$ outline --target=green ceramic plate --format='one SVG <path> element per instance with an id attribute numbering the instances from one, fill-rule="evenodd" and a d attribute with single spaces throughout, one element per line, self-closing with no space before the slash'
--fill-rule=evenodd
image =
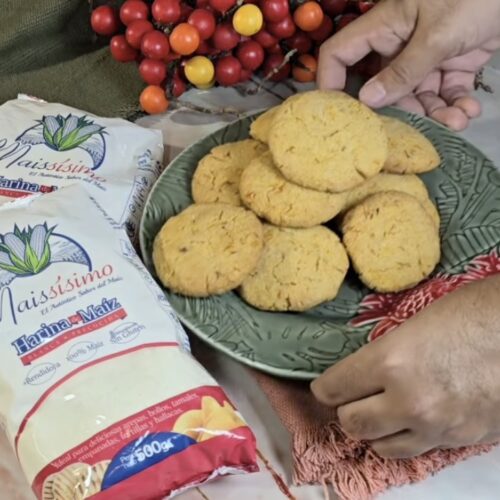
<path id="1" fill-rule="evenodd" d="M 205 299 L 190 299 L 165 291 L 170 301 L 187 328 L 214 347 L 250 366 L 278 376 L 300 379 L 312 379 L 335 362 L 350 354 L 371 339 L 391 329 L 428 303 L 469 279 L 477 278 L 491 262 L 500 242 L 500 175 L 488 159 L 474 147 L 450 131 L 429 120 L 391 109 L 383 112 L 403 119 L 419 129 L 435 144 L 443 160 L 440 168 L 422 177 L 438 207 L 441 218 L 442 260 L 432 279 L 412 291 L 401 294 L 371 294 L 353 275 L 349 275 L 337 299 L 306 313 L 286 314 L 257 311 L 242 301 L 236 293 Z M 163 174 L 151 192 L 143 217 L 141 229 L 141 248 L 146 265 L 154 275 L 151 255 L 154 238 L 166 220 L 192 203 L 190 192 L 191 178 L 199 160 L 217 145 L 247 138 L 250 124 L 257 115 L 238 121 L 205 138 L 184 151 Z"/>

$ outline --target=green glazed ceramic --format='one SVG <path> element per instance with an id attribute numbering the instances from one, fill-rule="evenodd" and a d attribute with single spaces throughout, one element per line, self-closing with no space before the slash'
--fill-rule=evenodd
<path id="1" fill-rule="evenodd" d="M 186 327 L 215 348 L 250 366 L 278 376 L 299 379 L 313 379 L 332 364 L 350 354 L 367 342 L 390 330 L 437 298 L 465 283 L 500 270 L 498 247 L 500 243 L 500 175 L 489 160 L 478 150 L 455 134 L 430 120 L 408 114 L 398 110 L 390 109 L 383 112 L 408 122 L 422 132 L 434 143 L 443 160 L 440 168 L 422 177 L 439 209 L 441 220 L 442 259 L 432 278 L 410 291 L 398 294 L 375 294 L 364 288 L 354 274 L 350 274 L 335 300 L 302 314 L 261 312 L 244 303 L 236 293 L 205 299 L 186 298 L 164 290 L 168 298 Z M 231 124 L 190 147 L 174 160 L 155 185 L 148 199 L 141 225 L 141 248 L 146 266 L 155 275 L 151 255 L 154 238 L 166 220 L 192 203 L 190 191 L 191 178 L 199 160 L 215 146 L 247 138 L 254 115 Z"/>

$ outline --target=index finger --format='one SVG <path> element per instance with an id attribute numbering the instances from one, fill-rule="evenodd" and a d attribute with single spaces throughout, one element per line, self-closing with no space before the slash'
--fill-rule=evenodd
<path id="1" fill-rule="evenodd" d="M 318 65 L 317 82 L 320 89 L 335 90 L 341 90 L 345 88 L 347 67 L 354 65 L 361 60 L 371 52 L 375 51 L 386 57 L 391 57 L 402 49 L 402 39 L 391 31 L 383 18 L 388 15 L 386 11 L 388 4 L 383 3 L 374 7 L 368 12 L 346 26 L 323 44 L 320 50 Z"/>
<path id="2" fill-rule="evenodd" d="M 353 354 L 334 365 L 327 370 L 318 378 L 312 382 L 311 389 L 316 398 L 321 402 L 332 407 L 338 407 L 383 392 L 384 386 L 379 371 L 380 364 L 378 342 L 364 346 Z"/>

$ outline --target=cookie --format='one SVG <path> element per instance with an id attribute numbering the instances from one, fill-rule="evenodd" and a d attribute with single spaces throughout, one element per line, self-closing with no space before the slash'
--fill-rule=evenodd
<path id="1" fill-rule="evenodd" d="M 87 484 L 92 481 L 92 467 L 84 463 L 76 463 L 68 466 L 59 472 L 55 473 L 48 477 L 44 483 L 43 490 L 43 500 L 64 500 L 71 499 L 80 500 L 87 497 L 79 495 L 79 486 Z"/>
<path id="2" fill-rule="evenodd" d="M 269 109 L 253 121 L 250 128 L 250 135 L 255 139 L 263 143 L 267 144 L 268 142 L 271 125 L 275 115 L 278 109 L 278 105 L 274 107 Z"/>
<path id="3" fill-rule="evenodd" d="M 264 249 L 258 266 L 243 283 L 240 289 L 241 295 L 245 301 L 259 309 L 271 311 L 304 311 L 336 297 L 347 272 L 349 263 L 345 249 L 336 234 L 323 226 L 301 229 L 280 228 L 269 225 L 264 225 Z"/>
<path id="4" fill-rule="evenodd" d="M 383 170 L 387 172 L 403 174 L 404 173 L 422 173 L 430 171 L 436 168 L 440 165 L 441 161 L 439 154 L 433 145 L 424 135 L 414 128 L 407 124 L 395 118 L 383 116 L 381 118 L 388 137 L 388 156 L 384 166 Z"/>
<path id="5" fill-rule="evenodd" d="M 439 236 L 433 221 L 419 201 L 414 197 L 406 193 L 392 191 L 375 194 L 364 200 L 347 214 L 342 223 L 343 241 L 354 268 L 365 285 L 380 292 L 395 292 L 411 288 L 430 275 L 440 260 L 440 245 Z"/>
<path id="6" fill-rule="evenodd" d="M 175 292 L 188 296 L 201 297 L 225 293 L 239 286 L 256 266 L 262 250 L 263 242 L 262 224 L 254 214 L 242 207 L 222 204 L 201 204 L 190 206 L 180 214 L 169 219 L 156 237 L 153 248 L 153 260 L 158 276 L 164 285 Z"/>
<path id="7" fill-rule="evenodd" d="M 87 464 L 81 463 L 72 464 L 61 471 L 53 474 L 46 479 L 43 485 L 42 492 L 42 500 L 83 500 L 92 496 L 100 492 L 105 473 L 111 461 L 107 460 L 98 463 L 93 466 Z"/>
<path id="8" fill-rule="evenodd" d="M 428 214 L 430 215 L 435 225 L 439 232 L 441 220 L 439 212 L 434 202 L 429 198 L 428 198 L 424 200 L 419 200 Z"/>
<path id="9" fill-rule="evenodd" d="M 258 158 L 253 160 L 243 173 L 240 182 L 240 196 L 244 204 L 260 217 L 265 219 L 276 226 L 302 228 L 310 227 L 321 224 L 335 217 L 345 205 L 346 197 L 343 193 L 333 194 L 313 190 L 296 185 L 286 180 L 275 166 L 270 153 L 266 153 Z"/>
<path id="10" fill-rule="evenodd" d="M 100 492 L 105 474 L 107 469 L 112 461 L 106 460 L 96 463 L 91 469 L 91 474 L 90 478 L 86 481 L 79 484 L 76 489 L 76 498 L 80 498 L 83 499 L 88 498 Z"/>
<path id="11" fill-rule="evenodd" d="M 280 106 L 273 120 L 269 136 L 269 146 L 276 165 L 284 176 L 290 181 L 302 186 L 322 191 L 339 192 L 351 189 L 380 172 L 387 159 L 387 136 L 380 118 L 370 109 L 358 101 L 341 92 L 327 91 L 313 91 L 292 96 Z"/>
<path id="12" fill-rule="evenodd" d="M 238 190 L 241 173 L 251 160 L 265 152 L 268 148 L 262 143 L 249 139 L 214 147 L 211 152 L 200 161 L 192 179 L 192 195 L 195 203 L 225 203 L 237 206 L 241 205 Z"/>
<path id="13" fill-rule="evenodd" d="M 438 228 L 440 223 L 439 215 L 436 208 L 429 198 L 429 194 L 425 185 L 421 179 L 415 175 L 402 175 L 385 173 L 381 173 L 367 181 L 358 187 L 347 193 L 346 197 L 347 199 L 343 210 L 345 211 L 355 206 L 371 195 L 381 192 L 396 191 L 406 193 L 415 197 L 421 202 L 428 213 L 434 221 Z"/>

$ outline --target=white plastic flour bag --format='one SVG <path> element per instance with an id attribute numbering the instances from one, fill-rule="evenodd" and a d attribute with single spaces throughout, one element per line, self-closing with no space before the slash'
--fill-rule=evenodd
<path id="1" fill-rule="evenodd" d="M 37 193 L 47 193 L 71 184 L 78 183 L 84 185 L 114 225 L 126 228 L 132 240 L 136 239 L 140 216 L 148 193 L 161 171 L 163 160 L 163 144 L 161 132 L 144 128 L 122 119 L 98 117 L 67 106 L 22 97 L 0 105 L 0 204 L 13 199 Z"/>
<path id="2" fill-rule="evenodd" d="M 251 431 L 218 385 L 185 349 L 186 337 L 169 304 L 136 255 L 124 231 L 111 228 L 81 186 L 71 186 L 43 196 L 32 196 L 0 207 L 0 422 L 16 452 L 25 474 L 37 497 L 44 500 L 104 499 L 143 500 L 167 497 L 220 475 L 257 471 L 255 440 Z"/>

